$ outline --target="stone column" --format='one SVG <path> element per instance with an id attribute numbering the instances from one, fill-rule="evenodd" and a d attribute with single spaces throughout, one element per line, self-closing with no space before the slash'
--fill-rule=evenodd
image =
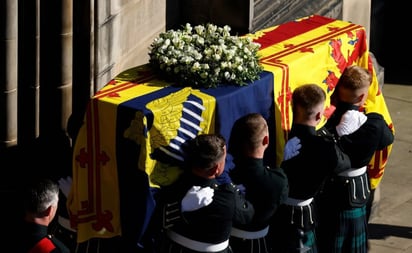
<path id="1" fill-rule="evenodd" d="M 39 135 L 39 100 L 40 96 L 39 71 L 39 0 L 35 1 L 31 0 L 18 1 L 20 4 L 18 13 L 19 21 L 18 35 L 19 39 L 18 62 L 18 85 L 19 89 L 18 108 L 18 140 L 19 146 L 23 146 L 33 142 Z"/>
<path id="2" fill-rule="evenodd" d="M 72 113 L 69 119 L 67 129 L 69 136 L 75 141 L 78 131 L 82 124 L 87 104 L 92 94 L 93 80 L 93 59 L 94 46 L 92 42 L 94 18 L 92 14 L 94 13 L 94 8 L 93 1 L 74 1 L 73 4 L 73 28 L 73 79 L 72 104 Z"/>
<path id="3" fill-rule="evenodd" d="M 40 87 L 41 91 L 40 102 L 40 136 L 53 139 L 66 129 L 67 121 L 71 113 L 72 105 L 72 0 L 56 0 L 52 1 L 40 1 Z"/>
<path id="4" fill-rule="evenodd" d="M 0 15 L 2 16 L 1 20 L 5 22 L 5 24 L 0 24 L 0 53 L 1 57 L 0 62 L 0 134 L 1 149 L 13 146 L 17 144 L 17 66 L 17 58 L 18 26 L 17 17 L 18 1 L 14 0 L 5 0 L 0 2 Z"/>
<path id="5" fill-rule="evenodd" d="M 350 22 L 364 26 L 366 31 L 368 46 L 369 44 L 370 25 L 371 9 L 371 0 L 343 0 L 342 15 L 342 19 Z"/>

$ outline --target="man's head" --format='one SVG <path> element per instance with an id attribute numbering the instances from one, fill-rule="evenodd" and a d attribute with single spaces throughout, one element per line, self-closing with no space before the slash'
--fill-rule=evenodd
<path id="1" fill-rule="evenodd" d="M 56 213 L 59 199 L 58 197 L 59 193 L 59 188 L 58 184 L 48 179 L 35 179 L 28 184 L 23 193 L 23 198 L 24 206 L 26 214 L 26 220 L 30 221 L 44 225 L 48 225 L 53 219 Z"/>
<path id="2" fill-rule="evenodd" d="M 368 91 L 370 86 L 372 82 L 372 76 L 370 72 L 366 69 L 357 65 L 353 65 L 346 68 L 339 79 L 336 88 L 338 92 L 338 100 L 344 102 L 360 106 L 364 104 L 368 96 Z"/>
<path id="3" fill-rule="evenodd" d="M 229 151 L 234 157 L 241 156 L 247 156 L 259 158 L 263 158 L 264 150 L 268 147 L 269 143 L 269 134 L 268 127 L 267 123 L 265 119 L 261 114 L 257 113 L 251 113 L 245 115 L 237 120 L 234 125 L 232 129 L 231 136 L 229 144 Z"/>
<path id="4" fill-rule="evenodd" d="M 222 174 L 224 170 L 225 165 L 226 153 L 226 143 L 223 137 L 219 135 L 215 134 L 202 134 L 197 136 L 193 139 L 187 141 L 184 146 L 185 157 L 185 161 L 188 167 L 196 174 L 203 177 L 208 178 L 214 178 Z"/>
<path id="5" fill-rule="evenodd" d="M 318 85 L 314 84 L 305 84 L 296 88 L 293 92 L 292 97 L 292 101 L 293 117 L 294 123 L 303 124 L 312 126 L 316 126 L 320 121 L 324 112 L 324 105 L 326 97 L 325 91 Z"/>

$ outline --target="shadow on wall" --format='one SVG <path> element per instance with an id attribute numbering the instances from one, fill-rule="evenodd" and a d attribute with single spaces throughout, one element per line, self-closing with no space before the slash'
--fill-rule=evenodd
<path id="1" fill-rule="evenodd" d="M 385 68 L 385 83 L 402 84 L 412 84 L 412 77 L 411 73 L 412 69 L 412 51 L 408 37 L 409 33 L 408 27 L 409 27 L 411 23 L 410 12 L 403 2 L 401 3 L 394 1 L 386 1 L 384 11 L 383 8 L 383 4 L 384 0 L 375 0 L 371 3 L 378 2 L 376 3 L 382 2 L 381 19 L 381 25 L 379 30 L 382 30 L 379 40 L 384 42 L 382 46 L 383 63 L 380 64 Z M 385 18 L 385 26 L 383 26 L 383 16 L 384 14 L 388 17 L 392 18 Z M 383 27 L 385 28 L 385 34 L 383 37 Z"/>
<path id="2" fill-rule="evenodd" d="M 11 147 L 4 151 L 0 157 L 0 161 L 2 172 L 0 179 L 0 201 L 3 205 L 0 212 L 0 217 L 4 217 L 2 225 L 7 233 L 3 237 L 6 247 L 12 247 L 20 241 L 19 235 L 21 231 L 18 231 L 19 225 L 23 218 L 23 207 L 20 199 L 21 190 L 26 182 L 36 177 L 47 177 L 56 181 L 63 176 L 71 175 L 71 160 L 72 154 L 70 140 L 66 134 L 62 132 L 61 134 L 55 135 L 51 138 L 39 138 L 28 145 Z M 14 252 L 15 249 L 11 249 L 4 252 Z"/>
<path id="3" fill-rule="evenodd" d="M 193 25 L 203 25 L 207 23 L 212 23 L 219 26 L 229 25 L 231 28 L 231 34 L 235 35 L 236 34 L 241 35 L 250 32 L 252 28 L 253 10 L 253 0 L 241 0 L 243 1 L 235 0 L 172 0 L 167 1 L 166 10 L 166 29 L 181 29 L 182 25 L 189 23 Z"/>
<path id="4" fill-rule="evenodd" d="M 384 239 L 390 236 L 398 237 L 403 238 L 412 239 L 412 228 L 410 227 L 398 226 L 383 224 L 376 224 L 372 223 L 368 225 L 369 231 L 369 239 L 383 240 Z"/>

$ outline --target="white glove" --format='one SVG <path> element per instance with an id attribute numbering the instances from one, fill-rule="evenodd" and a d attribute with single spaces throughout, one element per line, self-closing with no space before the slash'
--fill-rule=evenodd
<path id="1" fill-rule="evenodd" d="M 299 154 L 300 151 L 299 151 L 302 145 L 301 146 L 300 140 L 299 138 L 295 136 L 287 141 L 284 148 L 283 159 L 284 161 L 292 158 Z"/>
<path id="2" fill-rule="evenodd" d="M 68 196 L 71 188 L 72 182 L 72 178 L 69 176 L 65 178 L 60 178 L 58 181 L 59 187 L 62 192 L 67 199 Z"/>
<path id="3" fill-rule="evenodd" d="M 188 190 L 188 191 L 184 197 L 181 202 L 181 208 L 182 212 L 185 212 L 194 211 L 201 208 L 209 205 L 213 201 L 214 191 L 210 186 L 201 188 L 200 186 L 193 186 L 192 188 Z"/>
<path id="4" fill-rule="evenodd" d="M 339 124 L 336 127 L 336 131 L 339 136 L 348 135 L 354 132 L 359 129 L 359 127 L 363 125 L 367 119 L 366 115 L 363 113 L 356 110 L 349 110 L 343 114 Z"/>

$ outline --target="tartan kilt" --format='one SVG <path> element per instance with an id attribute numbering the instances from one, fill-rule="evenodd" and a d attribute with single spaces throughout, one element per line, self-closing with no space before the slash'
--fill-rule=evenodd
<path id="1" fill-rule="evenodd" d="M 368 235 L 367 227 L 366 210 L 366 206 L 345 210 L 341 211 L 338 216 L 338 222 L 337 233 L 335 239 L 335 244 L 333 252 L 340 252 L 363 253 L 368 253 L 367 245 Z"/>
<path id="2" fill-rule="evenodd" d="M 316 205 L 312 202 L 310 205 L 312 211 L 311 213 L 307 212 L 309 210 L 306 205 L 304 208 L 286 205 L 281 205 L 273 217 L 271 223 L 267 240 L 273 252 L 280 253 L 300 252 L 313 253 L 317 253 L 318 251 L 316 230 L 317 224 Z M 311 218 L 309 214 L 312 214 Z"/>
<path id="3" fill-rule="evenodd" d="M 320 252 L 331 253 L 344 253 L 348 252 L 355 253 L 367 253 L 368 237 L 366 211 L 366 205 L 364 207 L 340 210 L 334 210 L 330 209 L 329 216 L 326 210 L 322 212 L 319 226 L 317 232 L 318 245 Z"/>

